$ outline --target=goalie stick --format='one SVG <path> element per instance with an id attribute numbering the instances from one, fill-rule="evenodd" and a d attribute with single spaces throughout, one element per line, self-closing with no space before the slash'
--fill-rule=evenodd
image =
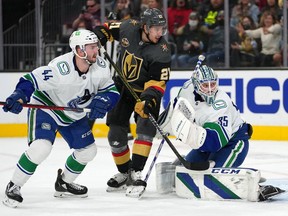
<path id="1" fill-rule="evenodd" d="M 201 162 L 190 162 L 185 160 L 179 153 L 166 134 L 161 128 L 153 116 L 149 112 L 149 119 L 155 127 L 159 132 L 163 138 L 177 157 L 184 167 L 190 170 L 205 170 L 209 169 L 210 165 L 209 161 Z M 137 102 L 141 102 L 141 100 L 126 80 L 123 74 L 120 70 L 119 68 L 113 61 L 106 51 L 102 45 L 100 49 L 104 55 L 113 67 L 123 83 Z M 196 63 L 201 62 L 203 62 L 200 60 Z M 200 66 L 201 63 L 199 63 L 199 68 Z"/>
<path id="2" fill-rule="evenodd" d="M 91 111 L 91 109 L 87 108 L 75 108 L 69 107 L 53 106 L 44 105 L 34 104 L 20 104 L 24 107 L 31 108 L 46 109 L 55 110 L 68 111 L 81 112 L 85 112 L 87 113 Z M 0 105 L 4 106 L 6 103 L 7 102 L 0 101 Z"/>

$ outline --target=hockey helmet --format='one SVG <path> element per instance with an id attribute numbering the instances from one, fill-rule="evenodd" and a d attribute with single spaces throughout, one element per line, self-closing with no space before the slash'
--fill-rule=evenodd
<path id="1" fill-rule="evenodd" d="M 202 65 L 193 73 L 192 80 L 193 84 L 195 88 L 196 93 L 198 93 L 208 105 L 212 105 L 214 102 L 216 94 L 218 90 L 218 76 L 216 72 L 210 67 L 206 65 Z"/>
<path id="2" fill-rule="evenodd" d="M 148 31 L 151 26 L 164 26 L 162 35 L 165 35 L 167 32 L 167 22 L 165 17 L 161 10 L 160 10 L 156 8 L 152 8 L 150 9 L 146 9 L 141 16 L 141 23 L 143 27 L 146 23 L 146 25 L 148 29 Z"/>
<path id="3" fill-rule="evenodd" d="M 69 45 L 73 52 L 77 55 L 76 48 L 78 46 L 79 46 L 81 50 L 85 51 L 85 45 L 90 44 L 96 43 L 100 48 L 100 46 L 99 41 L 96 35 L 96 34 L 89 30 L 83 29 L 75 31 L 71 34 L 69 41 Z"/>

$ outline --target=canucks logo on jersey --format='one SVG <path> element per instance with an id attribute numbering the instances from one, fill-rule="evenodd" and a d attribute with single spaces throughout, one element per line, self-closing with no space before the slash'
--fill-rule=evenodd
<path id="1" fill-rule="evenodd" d="M 61 61 L 63 62 L 59 62 L 58 61 L 57 66 L 59 70 L 62 75 L 66 75 L 70 73 L 70 69 L 68 64 L 69 63 L 65 62 Z"/>

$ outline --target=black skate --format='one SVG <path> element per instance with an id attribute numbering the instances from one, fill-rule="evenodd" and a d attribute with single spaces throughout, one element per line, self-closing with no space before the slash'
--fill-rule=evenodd
<path id="1" fill-rule="evenodd" d="M 127 186 L 126 187 L 126 182 L 128 178 L 128 174 L 126 173 L 117 173 L 117 174 L 113 176 L 113 177 L 109 179 L 107 183 L 108 187 L 106 190 L 108 192 L 114 192 L 126 190 Z"/>
<path id="2" fill-rule="evenodd" d="M 129 170 L 129 174 L 128 179 L 126 183 L 127 186 L 126 195 L 127 196 L 129 197 L 140 198 L 141 196 L 144 192 L 146 188 L 147 184 L 146 182 L 141 179 L 142 177 L 141 171 Z"/>
<path id="3" fill-rule="evenodd" d="M 54 193 L 54 197 L 60 197 L 58 198 L 69 197 L 78 197 L 83 198 L 88 197 L 88 193 L 87 195 L 88 190 L 87 187 L 78 184 L 72 183 L 66 183 L 62 178 L 62 171 L 60 168 L 58 171 L 58 175 L 55 184 L 55 188 L 56 192 Z"/>
<path id="4" fill-rule="evenodd" d="M 20 191 L 21 187 L 17 185 L 15 185 L 11 180 L 7 185 L 5 193 L 5 197 L 3 201 L 2 201 L 5 206 L 16 208 L 21 202 L 22 204 L 23 199 L 21 194 Z"/>
<path id="5" fill-rule="evenodd" d="M 283 190 L 277 187 L 275 187 L 271 185 L 266 185 L 264 186 L 260 186 L 259 193 L 260 193 L 259 196 L 259 201 L 265 201 L 269 199 L 270 198 L 285 192 L 285 190 Z"/>

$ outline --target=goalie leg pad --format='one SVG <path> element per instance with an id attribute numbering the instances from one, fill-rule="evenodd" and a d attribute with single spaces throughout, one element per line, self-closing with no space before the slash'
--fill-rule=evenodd
<path id="1" fill-rule="evenodd" d="M 245 168 L 213 168 L 206 171 L 196 171 L 188 170 L 182 166 L 176 166 L 176 173 L 175 184 L 176 194 L 181 197 L 188 198 L 195 198 L 207 200 L 231 200 L 238 199 L 257 202 L 258 201 L 259 191 L 260 171 L 255 169 Z"/>
<path id="2" fill-rule="evenodd" d="M 158 193 L 163 194 L 170 193 L 174 191 L 175 191 L 175 171 L 176 165 L 170 162 L 160 162 L 162 163 L 157 163 L 155 167 L 156 173 L 156 189 Z"/>

